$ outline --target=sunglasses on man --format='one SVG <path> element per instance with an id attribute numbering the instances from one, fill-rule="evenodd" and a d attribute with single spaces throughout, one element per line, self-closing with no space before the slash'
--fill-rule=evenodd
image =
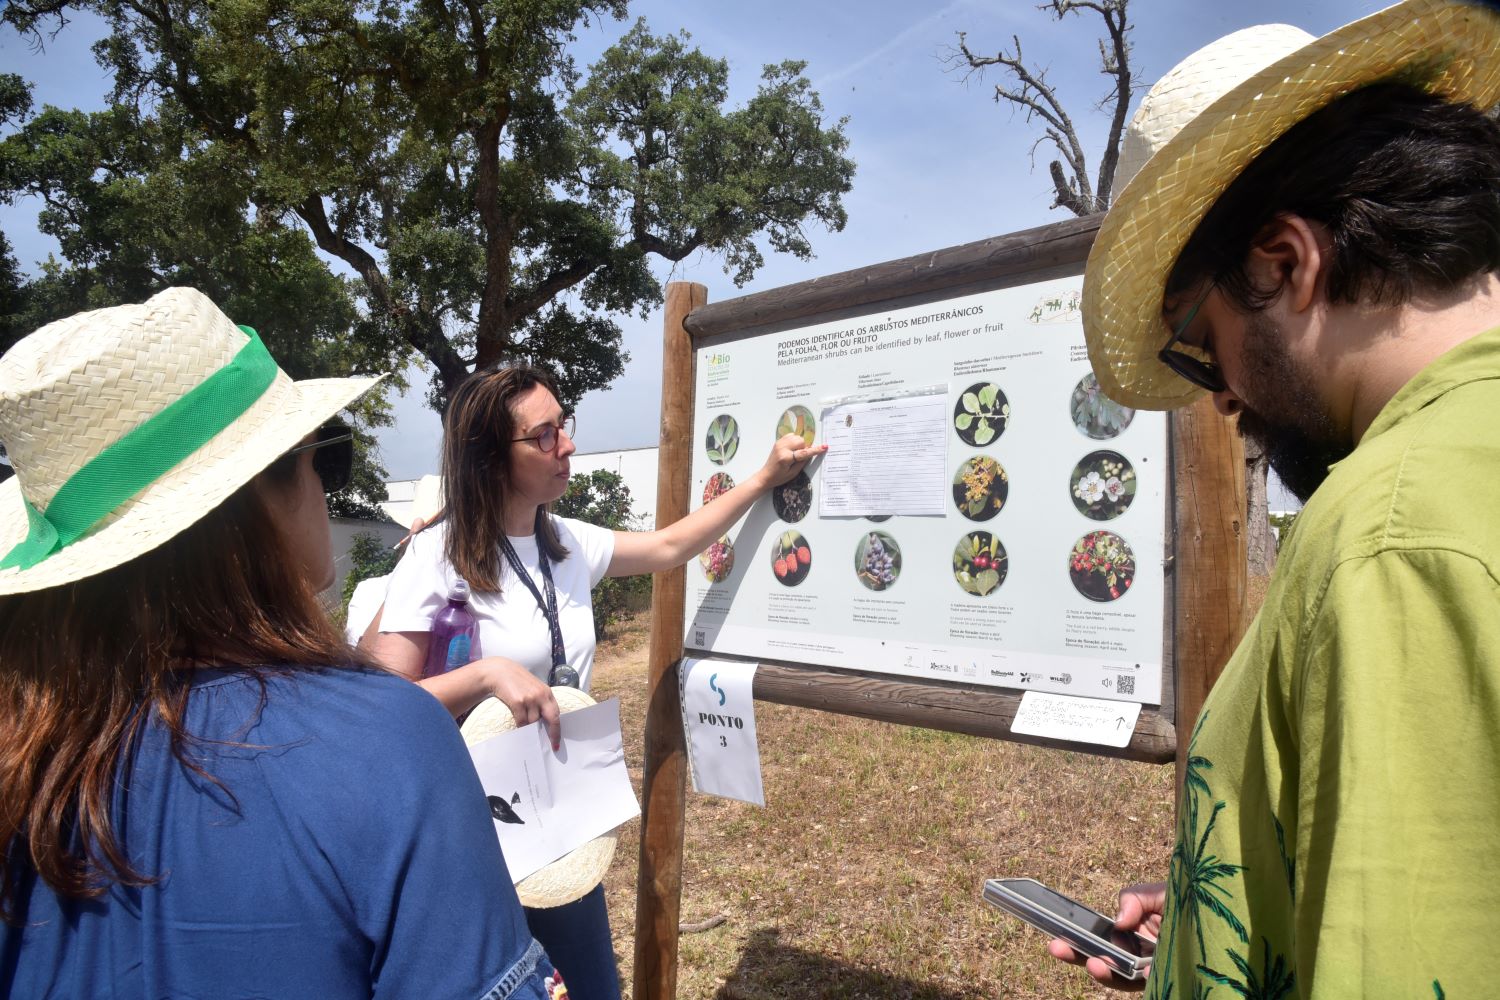
<path id="1" fill-rule="evenodd" d="M 1200 358 L 1173 347 L 1181 341 L 1214 286 L 1210 284 L 1174 330 L 1168 342 L 1158 353 L 1158 358 L 1175 373 L 1194 385 L 1211 393 L 1223 392 L 1227 387 L 1218 363 Z M 1193 348 L 1203 353 L 1208 353 L 1204 348 Z"/>
<path id="2" fill-rule="evenodd" d="M 354 455 L 352 429 L 340 420 L 330 420 L 318 429 L 314 441 L 294 447 L 286 454 L 295 455 L 305 451 L 313 451 L 313 466 L 320 479 L 325 494 L 336 493 L 348 488 L 352 477 L 352 468 Z"/>

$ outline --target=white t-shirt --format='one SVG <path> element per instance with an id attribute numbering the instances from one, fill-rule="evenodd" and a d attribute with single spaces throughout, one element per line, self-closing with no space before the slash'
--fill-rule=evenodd
<path id="1" fill-rule="evenodd" d="M 551 566 L 558 604 L 559 622 L 569 665 L 578 672 L 582 691 L 589 689 L 595 646 L 590 590 L 603 579 L 613 555 L 614 537 L 610 530 L 572 519 L 551 517 L 569 557 Z M 545 682 L 551 669 L 551 639 L 546 617 L 530 590 L 516 577 L 508 561 L 500 554 L 500 593 L 472 593 L 469 604 L 479 623 L 479 645 L 482 656 L 501 656 L 517 661 Z M 381 632 L 428 632 L 435 612 L 446 605 L 449 588 L 458 577 L 444 555 L 448 523 L 442 522 L 415 535 L 390 578 L 381 625 Z M 545 580 L 541 573 L 536 536 L 510 537 L 516 553 L 545 600 Z"/>
<path id="2" fill-rule="evenodd" d="M 350 645 L 356 645 L 384 601 L 390 577 L 390 574 L 378 577 L 368 578 L 357 584 L 351 596 L 346 615 L 345 638 Z"/>

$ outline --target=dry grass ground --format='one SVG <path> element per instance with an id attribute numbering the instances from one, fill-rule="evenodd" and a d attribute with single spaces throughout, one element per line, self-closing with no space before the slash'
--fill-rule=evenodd
<path id="1" fill-rule="evenodd" d="M 1171 768 L 1033 748 L 759 703 L 757 713 L 767 809 L 688 793 L 682 920 L 694 923 L 721 913 L 728 919 L 715 929 L 682 936 L 678 996 L 684 1000 L 779 1000 L 783 998 L 1069 998 L 1114 996 L 1077 971 L 1048 959 L 1041 935 L 979 901 L 984 877 L 1032 876 L 1109 913 L 1119 886 L 1165 876 L 1173 808 Z M 639 790 L 647 636 L 644 617 L 626 624 L 599 652 L 594 695 L 621 698 L 627 760 Z M 627 828 L 606 883 L 621 972 L 628 991 L 632 976 L 638 823 Z"/>

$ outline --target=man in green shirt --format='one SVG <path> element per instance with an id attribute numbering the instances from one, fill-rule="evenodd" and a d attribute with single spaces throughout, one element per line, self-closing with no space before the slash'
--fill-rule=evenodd
<path id="1" fill-rule="evenodd" d="M 1500 846 L 1500 126 L 1482 113 L 1500 98 L 1500 20 L 1480 6 L 1413 0 L 1316 39 L 1287 26 L 1246 29 L 1193 54 L 1147 94 L 1122 149 L 1121 171 L 1130 178 L 1103 224 L 1086 271 L 1084 332 L 1104 391 L 1126 405 L 1167 410 L 1210 391 L 1219 410 L 1264 445 L 1280 478 L 1307 503 L 1284 547 L 1264 607 L 1208 698 L 1194 730 L 1169 881 L 1123 891 L 1118 926 L 1160 933 L 1148 993 L 1183 1000 L 1207 996 L 1476 998 L 1500 995 L 1492 956 L 1500 936 L 1500 880 L 1492 876 Z M 1098 980 L 1132 988 L 1097 960 L 1086 963 Z M 1063 942 L 1051 942 L 1054 956 L 1079 960 Z"/>

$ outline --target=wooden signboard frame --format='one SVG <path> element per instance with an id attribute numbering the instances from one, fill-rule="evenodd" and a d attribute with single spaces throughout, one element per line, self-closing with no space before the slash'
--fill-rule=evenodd
<path id="1" fill-rule="evenodd" d="M 1168 497 L 1165 556 L 1167 587 L 1162 705 L 1143 708 L 1132 742 L 1120 749 L 1011 734 L 1022 692 L 765 660 L 759 660 L 753 688 L 756 699 L 885 721 L 1138 760 L 1177 763 L 1179 795 L 1187 732 L 1246 624 L 1245 475 L 1242 446 L 1232 427 L 1206 399 L 1172 414 L 1168 426 L 1173 486 Z M 690 503 L 696 349 L 731 337 L 767 335 L 807 324 L 1081 274 L 1100 219 L 1087 217 L 851 271 L 709 305 L 705 285 L 683 282 L 668 284 L 665 314 L 657 527 L 686 516 Z M 656 574 L 653 586 L 633 996 L 640 1000 L 675 998 L 687 760 L 680 712 L 678 666 L 684 651 L 686 568 Z"/>

